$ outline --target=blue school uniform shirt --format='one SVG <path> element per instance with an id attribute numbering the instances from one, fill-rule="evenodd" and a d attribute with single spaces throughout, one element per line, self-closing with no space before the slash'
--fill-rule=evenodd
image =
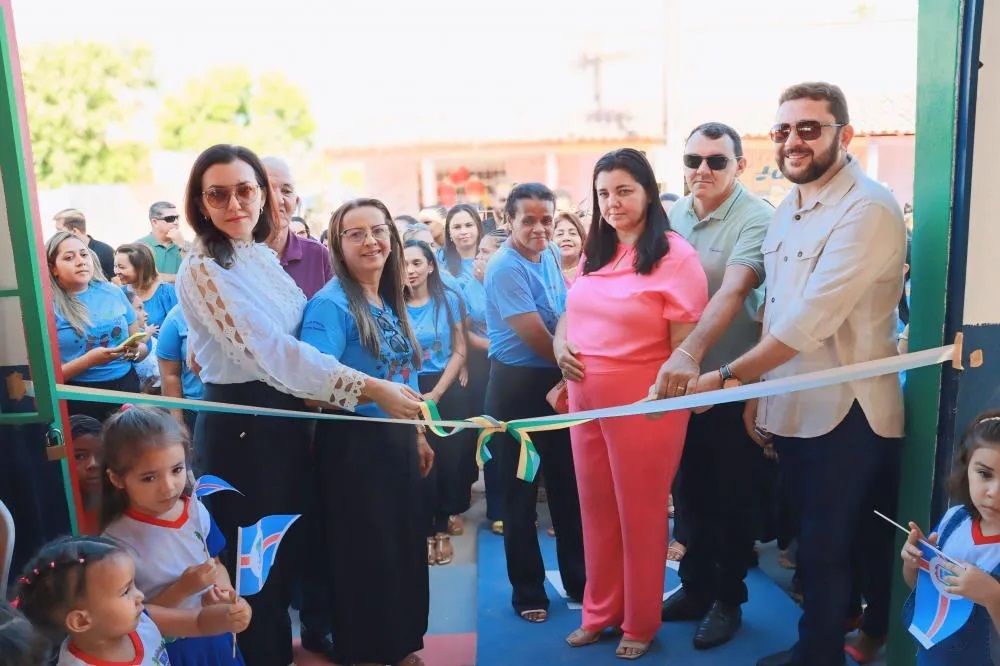
<path id="1" fill-rule="evenodd" d="M 452 273 L 446 259 L 442 258 L 438 263 L 444 270 L 443 272 L 453 276 L 461 287 L 471 280 L 475 280 L 474 273 L 474 258 L 461 258 L 459 270 L 458 274 Z"/>
<path id="2" fill-rule="evenodd" d="M 412 348 L 408 339 L 403 333 L 399 318 L 388 305 L 383 309 L 369 304 L 369 308 L 377 323 L 380 335 L 380 347 L 378 355 L 374 356 L 362 346 L 356 321 L 349 308 L 348 299 L 339 278 L 334 278 L 310 299 L 305 307 L 301 329 L 300 339 L 324 353 L 334 356 L 343 364 L 375 378 L 406 384 L 418 393 L 417 372 L 412 363 Z M 357 406 L 355 412 L 360 415 L 383 417 L 388 415 L 375 404 L 371 403 Z"/>
<path id="3" fill-rule="evenodd" d="M 506 243 L 493 256 L 487 266 L 485 279 L 487 336 L 489 340 L 489 357 L 508 365 L 530 367 L 554 367 L 553 363 L 538 356 L 516 333 L 507 321 L 511 316 L 537 311 L 548 331 L 554 334 L 559 319 L 565 310 L 566 288 L 554 243 L 542 253 L 539 263 L 530 262 Z"/>
<path id="4" fill-rule="evenodd" d="M 1000 664 L 1000 639 L 986 608 L 977 604 L 963 627 L 928 650 L 917 644 L 917 666 L 970 666 L 974 664 Z M 942 552 L 957 561 L 970 563 L 990 573 L 996 578 L 1000 578 L 1000 536 L 984 536 L 979 527 L 979 520 L 972 517 L 964 506 L 956 506 L 948 510 L 934 530 L 940 534 L 939 547 Z M 904 625 L 909 628 L 914 612 L 914 597 L 912 593 L 903 608 Z"/>
<path id="5" fill-rule="evenodd" d="M 81 335 L 76 332 L 60 312 L 58 307 L 54 308 L 57 336 L 61 362 L 64 364 L 81 357 L 95 347 L 116 347 L 128 337 L 129 326 L 136 321 L 136 315 L 125 294 L 116 286 L 108 282 L 91 282 L 85 291 L 76 296 L 86 306 L 90 322 Z M 132 369 L 132 362 L 120 357 L 105 364 L 89 368 L 75 377 L 73 382 L 95 383 L 120 379 Z"/>
<path id="6" fill-rule="evenodd" d="M 147 316 L 147 326 L 161 326 L 167 315 L 170 311 L 178 302 L 174 286 L 172 284 L 161 282 L 149 299 L 143 301 L 144 308 Z M 128 287 L 122 287 L 122 289 L 127 291 Z"/>
<path id="7" fill-rule="evenodd" d="M 418 374 L 422 375 L 443 372 L 452 354 L 451 328 L 445 303 L 437 299 L 431 298 L 424 305 L 416 306 L 408 304 L 407 309 L 411 325 L 421 349 L 421 365 Z M 447 303 L 451 313 L 451 322 L 458 323 L 462 322 L 462 308 L 459 296 L 453 290 L 446 288 L 445 292 Z"/>
<path id="8" fill-rule="evenodd" d="M 203 384 L 187 364 L 187 346 L 188 326 L 180 305 L 176 305 L 168 313 L 160 329 L 156 351 L 157 357 L 168 361 L 179 362 L 181 366 L 181 372 L 182 394 L 184 398 L 202 399 L 204 390 Z"/>
<path id="9" fill-rule="evenodd" d="M 477 335 L 485 337 L 487 333 L 486 320 L 486 294 L 484 285 L 478 280 L 474 278 L 469 280 L 463 285 L 462 292 L 465 303 L 467 316 L 469 320 L 469 327 L 471 331 Z"/>

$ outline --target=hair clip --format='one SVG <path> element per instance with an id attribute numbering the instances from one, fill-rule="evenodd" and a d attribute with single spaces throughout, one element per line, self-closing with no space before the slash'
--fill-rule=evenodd
<path id="1" fill-rule="evenodd" d="M 987 417 L 982 419 L 977 422 L 977 425 L 989 422 L 996 421 L 1000 421 L 1000 416 L 990 416 L 992 417 Z"/>
<path id="2" fill-rule="evenodd" d="M 120 407 L 119 412 L 124 412 L 128 410 L 133 408 L 135 405 L 130 403 L 125 403 Z"/>
<path id="3" fill-rule="evenodd" d="M 20 599 L 19 597 L 15 597 L 10 603 L 11 607 L 15 609 L 18 609 L 20 604 Z"/>

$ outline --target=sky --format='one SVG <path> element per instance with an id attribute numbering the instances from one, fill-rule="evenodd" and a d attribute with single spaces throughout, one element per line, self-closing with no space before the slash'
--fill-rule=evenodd
<path id="1" fill-rule="evenodd" d="M 319 143 L 386 142 L 422 133 L 430 140 L 450 133 L 468 139 L 495 127 L 517 132 L 556 126 L 592 108 L 593 72 L 579 66 L 581 55 L 598 53 L 609 57 L 602 80 L 605 104 L 633 111 L 642 126 L 662 126 L 665 71 L 678 97 L 706 99 L 721 105 L 737 102 L 740 95 L 774 94 L 775 82 L 809 73 L 850 71 L 850 87 L 883 85 L 888 72 L 903 88 L 915 81 L 915 0 L 576 0 L 507 0 L 494 4 L 448 0 L 373 0 L 342 2 L 235 0 L 175 0 L 160 4 L 131 0 L 12 0 L 16 34 L 20 46 L 77 39 L 145 43 L 153 48 L 161 93 L 168 94 L 211 66 L 242 63 L 253 71 L 279 70 L 305 90 L 318 125 Z M 864 4 L 874 43 L 903 30 L 904 47 L 885 49 L 883 44 L 841 43 L 836 36 Z M 828 34 L 830 47 L 820 52 L 811 47 L 815 34 Z"/>

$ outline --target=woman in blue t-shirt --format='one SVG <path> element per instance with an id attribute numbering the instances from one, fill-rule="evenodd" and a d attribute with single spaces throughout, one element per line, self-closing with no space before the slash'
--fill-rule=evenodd
<path id="1" fill-rule="evenodd" d="M 452 207 L 448 212 L 445 223 L 445 244 L 443 250 L 443 262 L 449 273 L 462 284 L 474 278 L 473 273 L 473 265 L 479 246 L 480 241 L 483 237 L 483 223 L 478 213 L 474 207 L 468 204 L 459 204 Z"/>
<path id="2" fill-rule="evenodd" d="M 146 331 L 152 336 L 156 337 L 167 314 L 178 302 L 174 286 L 160 280 L 155 264 L 155 259 L 151 249 L 143 243 L 136 242 L 118 247 L 115 254 L 115 273 L 124 288 L 134 292 L 143 303 L 147 318 Z"/>
<path id="3" fill-rule="evenodd" d="M 430 247 L 420 241 L 408 241 L 404 246 L 404 260 L 408 287 L 407 310 L 414 333 L 422 351 L 421 365 L 418 374 L 418 385 L 424 398 L 436 402 L 441 418 L 459 420 L 468 416 L 467 392 L 459 376 L 465 364 L 466 344 L 463 327 L 464 311 L 459 294 L 442 282 L 439 266 Z M 469 431 L 443 438 L 430 434 L 428 439 L 435 453 L 435 465 L 424 485 L 428 554 L 428 564 L 449 564 L 453 556 L 449 533 L 461 533 L 462 522 L 459 516 L 469 508 L 471 501 L 471 481 L 466 470 L 462 470 L 463 451 L 473 446 Z"/>
<path id="4" fill-rule="evenodd" d="M 553 353 L 553 334 L 565 307 L 566 289 L 557 248 L 552 242 L 556 198 L 550 189 L 540 183 L 522 183 L 511 189 L 505 208 L 506 218 L 511 221 L 511 236 L 489 261 L 485 276 L 487 334 L 491 367 L 486 396 L 487 414 L 503 421 L 554 414 L 545 396 L 562 379 Z M 513 589 L 512 607 L 524 619 L 532 623 L 546 621 L 549 602 L 544 585 L 545 573 L 535 527 L 536 482 L 528 483 L 516 478 L 520 446 L 508 433 L 495 434 L 489 445 L 500 462 L 500 476 L 504 486 L 504 535 L 508 576 Z M 564 588 L 571 599 L 582 600 L 585 581 L 581 516 L 569 432 L 565 429 L 532 434 L 544 474 L 549 506 L 556 534 L 559 568 Z"/>
<path id="5" fill-rule="evenodd" d="M 483 235 L 473 266 L 473 277 L 462 284 L 462 294 L 465 300 L 466 312 L 465 326 L 467 342 L 466 365 L 468 376 L 468 415 L 485 414 L 485 397 L 490 368 L 490 362 L 488 357 L 489 343 L 486 324 L 486 292 L 483 283 L 487 263 L 509 236 L 507 230 L 499 229 Z M 483 468 L 487 518 L 491 523 L 491 531 L 500 536 L 503 532 L 503 506 L 502 484 L 498 476 L 499 463 L 490 459 Z M 462 453 L 466 461 L 462 465 L 469 473 L 472 483 L 478 478 L 479 474 L 474 447 Z"/>
<path id="6" fill-rule="evenodd" d="M 64 382 L 74 385 L 119 391 L 138 392 L 140 387 L 132 362 L 145 358 L 148 351 L 144 342 L 122 347 L 122 342 L 140 330 L 135 313 L 121 289 L 106 281 L 101 273 L 94 270 L 94 257 L 83 241 L 68 232 L 57 232 L 46 244 L 47 262 L 53 298 L 53 309 Z M 90 402 L 68 401 L 69 414 L 83 414 L 102 420 L 118 409 L 120 405 Z"/>
<path id="7" fill-rule="evenodd" d="M 422 649 L 429 608 L 429 587 L 423 523 L 421 478 L 428 475 L 434 457 L 420 426 L 361 420 L 321 421 L 317 425 L 315 441 L 315 468 L 325 538 L 328 545 L 326 567 L 332 592 L 329 607 L 336 663 L 419 663 L 414 654 Z M 411 398 L 419 400 L 417 373 L 420 366 L 420 350 L 410 324 L 404 298 L 402 244 L 385 204 L 373 199 L 358 199 L 340 206 L 331 217 L 328 235 L 335 277 L 308 301 L 303 316 L 300 339 L 348 366 L 372 377 L 409 386 Z M 386 414 L 376 403 L 358 405 L 355 415 L 386 418 Z"/>

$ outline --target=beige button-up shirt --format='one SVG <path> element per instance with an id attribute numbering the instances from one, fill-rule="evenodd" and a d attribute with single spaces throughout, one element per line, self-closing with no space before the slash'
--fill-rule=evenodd
<path id="1" fill-rule="evenodd" d="M 896 309 L 902 292 L 905 251 L 905 227 L 901 210 L 889 191 L 868 177 L 852 157 L 815 197 L 799 204 L 799 189 L 795 186 L 777 210 L 762 247 L 766 275 L 763 331 L 800 352 L 793 359 L 764 375 L 766 381 L 895 355 Z M 816 437 L 828 433 L 843 420 L 855 400 L 859 403 L 875 433 L 886 438 L 903 436 L 903 404 L 899 375 L 890 375 L 761 399 L 758 409 L 758 424 L 775 435 L 790 437 Z"/>

